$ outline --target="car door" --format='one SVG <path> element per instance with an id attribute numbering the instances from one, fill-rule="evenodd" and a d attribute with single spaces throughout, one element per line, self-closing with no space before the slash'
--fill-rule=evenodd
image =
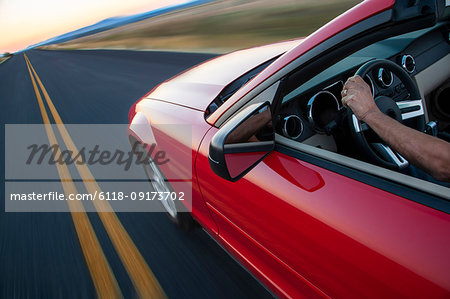
<path id="1" fill-rule="evenodd" d="M 446 213 L 405 197 L 435 200 L 432 196 L 406 190 L 401 197 L 389 183 L 360 172 L 353 172 L 346 168 L 277 142 L 276 149 L 239 180 L 232 182 L 221 178 L 212 171 L 208 162 L 209 144 L 218 130 L 212 127 L 202 142 L 196 162 L 197 174 L 202 193 L 219 228 L 219 235 L 224 246 L 230 251 L 261 280 L 272 287 L 276 294 L 287 296 L 377 297 L 386 296 L 418 296 L 445 297 L 450 293 L 450 259 L 447 252 L 450 247 L 450 216 Z"/>
<path id="2" fill-rule="evenodd" d="M 367 30 L 365 37 L 389 34 L 393 29 L 391 16 L 399 16 L 394 21 L 403 26 L 399 30 L 410 30 L 403 20 L 425 11 L 406 1 L 396 1 L 392 13 L 388 9 L 387 1 L 365 1 L 353 10 L 330 24 L 270 66 L 252 81 L 243 87 L 206 121 L 221 128 L 212 127 L 202 140 L 196 161 L 196 172 L 201 191 L 213 218 L 218 225 L 221 244 L 277 294 L 286 297 L 309 297 L 320 296 L 343 297 L 448 297 L 450 293 L 450 259 L 448 253 L 450 246 L 450 210 L 449 201 L 421 190 L 364 170 L 375 166 L 367 164 L 364 168 L 355 168 L 351 165 L 364 162 L 340 155 L 321 155 L 322 149 L 306 145 L 294 146 L 276 134 L 274 149 L 257 164 L 247 172 L 227 179 L 212 170 L 210 145 L 228 124 L 239 123 L 247 116 L 237 111 L 261 91 L 282 77 L 291 73 L 295 66 L 300 72 L 292 81 L 306 80 L 314 70 L 357 46 L 350 37 Z M 346 18 L 352 19 L 347 24 L 356 24 L 337 34 L 333 33 Z M 368 17 L 376 12 L 373 5 L 384 4 L 378 16 Z M 304 54 L 308 45 L 316 46 L 323 36 L 323 44 Z M 240 145 L 246 154 L 257 147 Z M 380 27 L 375 31 L 368 30 L 378 23 Z M 425 23 L 414 23 L 417 29 Z M 245 158 L 235 160 L 245 164 Z M 360 23 L 354 23 L 359 17 Z M 327 52 L 331 48 L 336 50 Z"/>

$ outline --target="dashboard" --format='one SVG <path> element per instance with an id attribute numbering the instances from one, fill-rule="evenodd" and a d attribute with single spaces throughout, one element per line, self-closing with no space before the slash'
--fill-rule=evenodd
<path id="1" fill-rule="evenodd" d="M 412 78 L 441 59 L 449 55 L 450 51 L 450 41 L 449 30 L 445 24 L 438 24 L 433 27 L 386 39 L 366 47 L 341 60 L 290 91 L 282 98 L 282 106 L 277 121 L 277 133 L 294 140 L 301 142 L 306 142 L 310 139 L 314 139 L 317 147 L 325 147 L 336 152 L 336 147 L 333 140 L 334 131 L 339 129 L 340 123 L 345 113 L 341 100 L 341 92 L 345 82 L 349 77 L 353 76 L 360 66 L 369 61 L 376 59 L 386 59 L 395 63 L 408 73 Z M 409 100 L 409 93 L 402 81 L 389 70 L 380 67 L 370 71 L 364 78 L 371 88 L 374 97 L 385 96 L 394 100 L 400 108 L 405 125 L 413 126 L 415 116 L 424 115 L 426 108 L 431 104 Z M 447 74 L 434 74 L 436 80 L 442 82 L 449 79 Z M 425 115 L 427 120 L 434 117 L 430 115 Z M 425 93 L 423 98 L 428 99 Z M 316 135 L 321 135 L 318 139 Z"/>

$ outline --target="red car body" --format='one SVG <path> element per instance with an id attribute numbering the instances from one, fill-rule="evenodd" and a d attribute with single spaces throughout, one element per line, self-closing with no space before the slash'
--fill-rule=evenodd
<path id="1" fill-rule="evenodd" d="M 395 0 L 365 1 L 334 20 L 307 38 L 234 52 L 202 64 L 162 84 L 131 107 L 129 135 L 143 143 L 152 143 L 142 131 L 134 129 L 132 125 L 153 126 L 153 137 L 157 144 L 169 145 L 175 149 L 191 151 L 192 170 L 192 216 L 203 228 L 259 280 L 279 297 L 407 297 L 450 298 L 450 220 L 448 199 L 409 188 L 406 192 L 391 192 L 391 187 L 380 188 L 380 184 L 397 184 L 376 178 L 366 180 L 325 166 L 316 159 L 302 159 L 276 149 L 240 179 L 234 182 L 223 179 L 212 171 L 208 159 L 211 140 L 226 120 L 228 111 L 252 93 L 259 86 L 276 75 L 281 70 L 347 29 L 395 9 Z M 256 66 L 271 59 L 275 59 L 270 65 L 242 87 L 205 119 L 205 113 L 214 98 L 232 81 Z M 192 140 L 186 140 L 175 133 L 158 129 L 159 124 L 172 124 L 192 126 Z M 178 171 L 171 166 L 161 165 L 161 170 L 169 180 Z M 435 205 L 427 204 L 427 199 L 439 202 Z M 371 176 L 360 172 L 359 176 Z"/>

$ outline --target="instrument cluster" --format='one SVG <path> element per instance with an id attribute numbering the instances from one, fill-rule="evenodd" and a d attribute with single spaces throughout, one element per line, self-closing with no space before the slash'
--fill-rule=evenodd
<path id="1" fill-rule="evenodd" d="M 341 74 L 328 82 L 333 82 L 322 88 L 314 88 L 301 94 L 296 96 L 285 104 L 277 120 L 277 131 L 284 136 L 298 141 L 302 141 L 315 134 L 330 134 L 331 127 L 337 125 L 333 122 L 337 120 L 339 115 L 343 110 L 341 94 L 345 81 L 354 74 L 355 70 L 353 69 Z M 383 68 L 378 68 L 366 75 L 363 79 L 370 87 L 374 97 L 383 95 L 391 98 L 395 101 L 405 100 L 409 96 L 404 85 L 392 72 Z M 412 55 L 404 54 L 398 62 L 409 74 L 415 73 L 415 62 Z"/>

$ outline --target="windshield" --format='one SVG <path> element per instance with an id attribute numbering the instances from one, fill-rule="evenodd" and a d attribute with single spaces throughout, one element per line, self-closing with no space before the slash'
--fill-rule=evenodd
<path id="1" fill-rule="evenodd" d="M 432 27 L 389 38 L 370 45 L 341 60 L 318 74 L 291 92 L 283 98 L 283 104 L 291 100 L 297 96 L 306 92 L 312 88 L 334 76 L 342 73 L 346 71 L 357 67 L 370 60 L 378 58 L 390 58 L 404 49 L 413 41 L 419 37 L 433 30 L 436 27 Z"/>

